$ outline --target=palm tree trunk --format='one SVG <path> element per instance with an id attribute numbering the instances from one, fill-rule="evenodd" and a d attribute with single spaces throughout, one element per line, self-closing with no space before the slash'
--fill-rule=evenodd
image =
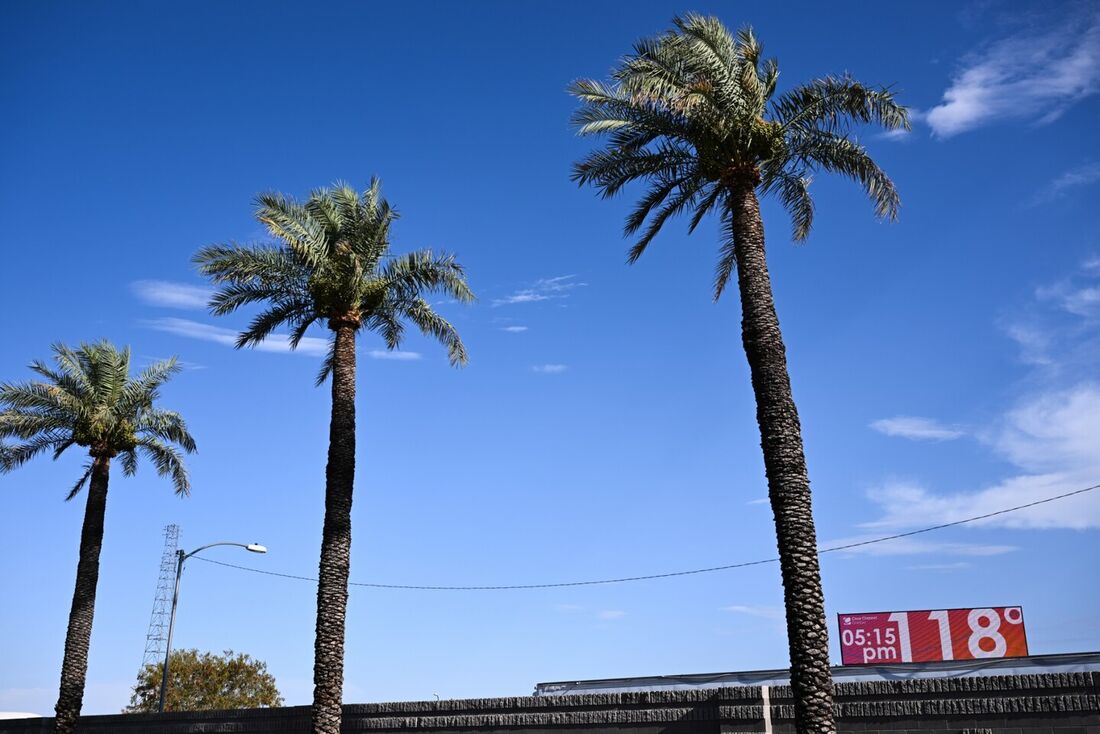
<path id="1" fill-rule="evenodd" d="M 94 457 L 81 536 L 80 551 L 75 587 L 68 625 L 61 675 L 59 697 L 55 709 L 54 733 L 69 734 L 75 731 L 82 706 L 99 571 L 99 561 L 104 530 L 105 509 L 109 478 L 109 457 Z"/>
<path id="2" fill-rule="evenodd" d="M 828 637 L 809 482 L 797 410 L 792 395 L 783 340 L 775 308 L 766 259 L 764 231 L 753 181 L 742 179 L 730 187 L 728 219 L 733 240 L 742 310 L 742 336 L 757 405 L 757 417 L 775 525 L 784 591 L 796 728 L 799 734 L 834 734 L 833 686 L 829 664 Z"/>
<path id="3" fill-rule="evenodd" d="M 351 515 L 355 462 L 355 390 L 356 362 L 355 343 L 356 325 L 350 322 L 333 320 L 329 325 L 335 332 L 332 378 L 332 398 L 328 460 L 326 471 L 326 500 L 318 584 L 314 674 L 314 700 L 312 710 L 312 731 L 316 734 L 339 734 L 341 722 L 345 627 L 351 543 Z"/>

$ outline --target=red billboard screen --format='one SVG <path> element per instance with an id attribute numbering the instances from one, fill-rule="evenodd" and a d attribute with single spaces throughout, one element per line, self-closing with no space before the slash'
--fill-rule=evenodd
<path id="1" fill-rule="evenodd" d="M 1027 656 L 1028 651 L 1021 607 L 986 608 L 838 614 L 842 660 L 843 665 L 881 664 Z"/>

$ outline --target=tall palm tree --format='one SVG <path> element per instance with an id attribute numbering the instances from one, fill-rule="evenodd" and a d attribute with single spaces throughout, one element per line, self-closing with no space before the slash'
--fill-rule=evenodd
<path id="1" fill-rule="evenodd" d="M 203 248 L 194 258 L 200 269 L 220 287 L 210 303 L 214 313 L 223 316 L 249 304 L 265 303 L 266 307 L 238 337 L 236 347 L 256 346 L 282 325 L 289 327 L 289 346 L 296 348 L 310 326 L 321 321 L 332 331 L 331 347 L 317 380 L 319 386 L 331 374 L 331 413 L 323 532 L 318 583 L 312 724 L 316 734 L 338 734 L 340 728 L 346 607 L 351 543 L 351 514 L 355 460 L 356 335 L 363 327 L 380 335 L 391 350 L 401 344 L 405 319 L 447 346 L 452 366 L 466 365 L 467 353 L 454 327 L 433 311 L 423 295 L 438 291 L 464 303 L 473 300 L 462 266 L 451 255 L 436 255 L 426 250 L 391 257 L 389 235 L 396 213 L 381 195 L 381 182 L 375 179 L 362 195 L 345 183 L 313 192 L 303 204 L 275 192 L 258 196 L 256 217 L 280 244 L 274 247 L 225 245 Z"/>
<path id="2" fill-rule="evenodd" d="M 835 733 L 826 625 L 808 478 L 797 410 L 792 396 L 784 347 L 772 295 L 758 195 L 774 195 L 791 214 L 794 240 L 803 240 L 810 231 L 814 210 L 809 188 L 813 171 L 825 171 L 851 178 L 864 188 L 880 217 L 895 218 L 900 201 L 894 186 L 850 132 L 855 124 L 875 123 L 887 129 L 908 128 L 908 115 L 887 89 L 872 89 L 850 78 L 823 77 L 775 96 L 779 70 L 775 59 L 763 60 L 761 44 L 747 26 L 734 35 L 717 18 L 692 15 L 674 19 L 672 30 L 640 42 L 614 69 L 609 83 L 580 79 L 569 90 L 582 102 L 573 119 L 581 135 L 606 136 L 607 144 L 575 164 L 573 179 L 610 197 L 635 180 L 648 185 L 626 222 L 627 235 L 641 234 L 627 256 L 634 263 L 671 216 L 690 212 L 689 233 L 713 210 L 721 222 L 721 244 L 713 292 L 717 301 L 736 269 L 742 309 L 742 340 L 750 368 L 783 579 L 797 731 Z"/>
<path id="3" fill-rule="evenodd" d="M 29 367 L 44 380 L 0 385 L 0 471 L 8 472 L 48 449 L 55 459 L 74 444 L 86 449 L 90 458 L 65 500 L 72 500 L 87 483 L 88 489 L 74 594 L 68 623 L 54 732 L 74 732 L 82 705 L 97 586 L 111 460 L 118 456 L 124 476 L 136 473 L 139 452 L 152 461 L 161 476 L 171 476 L 177 495 L 188 495 L 190 486 L 183 460 L 174 443 L 190 454 L 197 448 L 180 414 L 155 407 L 160 386 L 180 370 L 174 358 L 153 364 L 135 378 L 130 378 L 130 352 L 103 341 L 72 349 L 63 345 L 53 345 L 56 368 L 35 360 Z"/>

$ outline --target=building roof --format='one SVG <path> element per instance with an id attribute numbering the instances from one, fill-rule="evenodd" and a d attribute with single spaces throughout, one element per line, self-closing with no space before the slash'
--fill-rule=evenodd
<path id="1" fill-rule="evenodd" d="M 839 666 L 831 668 L 835 683 L 930 678 L 944 678 L 1100 671 L 1100 651 L 1005 658 L 877 665 Z M 737 686 L 789 685 L 789 669 L 737 672 L 651 676 L 537 683 L 534 692 L 535 696 L 662 690 L 680 690 Z"/>

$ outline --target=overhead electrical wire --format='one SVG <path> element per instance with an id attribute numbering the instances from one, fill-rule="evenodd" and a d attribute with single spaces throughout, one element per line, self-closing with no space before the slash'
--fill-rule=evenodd
<path id="1" fill-rule="evenodd" d="M 661 579 L 730 570 L 779 562 L 779 558 L 769 558 L 732 564 L 674 572 L 594 580 L 550 583 L 499 585 L 422 585 L 349 582 L 349 586 L 401 590 L 460 591 L 523 590 L 602 585 Z M 966 524 L 1025 509 L 1099 489 L 1100 483 L 1092 486 L 1004 509 L 963 519 L 896 534 L 840 545 L 819 550 L 819 555 L 847 550 L 890 541 Z M 194 559 L 217 565 L 275 577 L 314 582 L 316 578 L 271 571 L 195 556 Z"/>

